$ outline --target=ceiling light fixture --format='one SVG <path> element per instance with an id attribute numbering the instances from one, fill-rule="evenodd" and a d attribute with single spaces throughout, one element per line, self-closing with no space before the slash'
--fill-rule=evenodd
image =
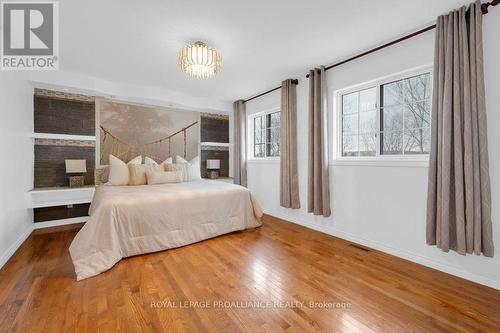
<path id="1" fill-rule="evenodd" d="M 214 76 L 220 71 L 222 63 L 222 58 L 219 52 L 216 50 L 207 46 L 204 42 L 197 41 L 193 44 L 189 44 L 180 49 L 177 56 L 177 63 L 183 71 L 191 76 L 198 78 L 209 78 Z"/>

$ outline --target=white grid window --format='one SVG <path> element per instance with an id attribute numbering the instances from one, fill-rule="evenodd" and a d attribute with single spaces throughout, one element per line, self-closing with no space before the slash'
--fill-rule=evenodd
<path id="1" fill-rule="evenodd" d="M 280 111 L 276 111 L 253 117 L 252 121 L 253 129 L 253 141 L 252 145 L 254 158 L 275 157 L 280 157 Z"/>
<path id="2" fill-rule="evenodd" d="M 413 155 L 427 155 L 430 150 L 430 126 L 431 76 L 429 72 L 416 75 L 412 75 L 387 82 L 382 81 L 360 89 L 348 91 L 339 95 L 340 117 L 340 153 L 342 157 L 364 157 L 388 155 L 394 156 Z"/>

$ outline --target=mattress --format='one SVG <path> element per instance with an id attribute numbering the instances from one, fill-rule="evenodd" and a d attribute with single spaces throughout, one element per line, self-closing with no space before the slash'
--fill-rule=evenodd
<path id="1" fill-rule="evenodd" d="M 89 278 L 107 270 L 123 258 L 131 256 L 165 250 L 182 246 L 235 231 L 258 227 L 262 216 L 262 211 L 258 203 L 247 188 L 229 183 L 212 180 L 197 180 L 188 182 L 172 184 L 134 186 L 99 186 L 96 190 L 89 212 L 90 218 L 74 239 L 69 249 L 74 266 L 77 280 Z"/>

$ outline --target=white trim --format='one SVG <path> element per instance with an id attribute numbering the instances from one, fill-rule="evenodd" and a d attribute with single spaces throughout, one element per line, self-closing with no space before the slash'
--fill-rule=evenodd
<path id="1" fill-rule="evenodd" d="M 68 200 L 53 201 L 49 201 L 33 203 L 30 208 L 39 208 L 48 207 L 65 206 L 69 205 L 82 204 L 91 203 L 91 199 L 66 199 Z"/>
<path id="2" fill-rule="evenodd" d="M 197 119 L 198 117 L 198 141 L 201 141 L 201 136 L 202 138 L 201 132 L 202 134 L 201 117 L 201 113 L 199 113 Z M 197 148 L 197 153 L 199 164 L 199 168 L 201 165 L 201 157 L 202 147 L 200 143 Z"/>
<path id="3" fill-rule="evenodd" d="M 415 160 L 407 159 L 409 160 L 401 159 L 368 159 L 364 160 L 360 159 L 345 159 L 341 159 L 331 160 L 328 165 L 335 166 L 363 166 L 386 167 L 398 167 L 421 168 L 428 168 L 429 164 L 428 159 L 424 160 Z"/>
<path id="4" fill-rule="evenodd" d="M 430 258 L 404 250 L 379 242 L 361 237 L 348 233 L 318 225 L 314 223 L 305 223 L 292 220 L 292 217 L 283 215 L 277 212 L 271 212 L 270 210 L 264 209 L 264 213 L 271 215 L 292 223 L 296 224 L 339 238 L 371 248 L 403 259 L 450 274 L 480 284 L 499 290 L 500 290 L 500 280 L 493 280 L 491 278 L 465 271 L 459 267 L 442 263 Z"/>
<path id="5" fill-rule="evenodd" d="M 33 193 L 59 193 L 64 191 L 65 192 L 81 192 L 87 190 L 95 190 L 95 186 L 85 186 L 83 187 L 72 187 L 74 188 L 67 187 L 63 187 L 43 188 L 35 188 L 28 192 Z"/>
<path id="6" fill-rule="evenodd" d="M 66 219 L 54 220 L 50 221 L 40 222 L 34 223 L 34 229 L 39 229 L 58 226 L 59 226 L 82 223 L 87 222 L 90 217 L 88 216 L 84 216 L 82 217 L 70 218 Z"/>
<path id="7" fill-rule="evenodd" d="M 61 134 L 45 133 L 32 133 L 32 137 L 38 139 L 48 139 L 65 140 L 69 140 L 88 141 L 96 141 L 96 136 L 76 135 Z"/>
<path id="8" fill-rule="evenodd" d="M 408 165 L 406 161 L 410 161 L 417 166 L 428 165 L 428 155 L 398 155 L 394 156 L 384 155 L 380 155 L 380 148 L 378 143 L 376 149 L 377 155 L 368 157 L 356 157 L 342 156 L 342 104 L 342 100 L 341 96 L 354 92 L 380 86 L 388 83 L 423 74 L 430 73 L 430 81 L 432 85 L 432 63 L 413 68 L 408 70 L 402 71 L 365 82 L 333 91 L 333 107 L 332 128 L 335 132 L 332 136 L 333 146 L 332 156 L 334 161 L 338 161 L 349 160 L 352 166 L 354 161 L 362 162 L 358 165 L 366 165 L 366 161 L 374 161 L 391 166 L 395 166 L 394 161 L 400 161 L 404 164 Z M 380 133 L 380 107 L 379 103 L 380 99 L 380 89 L 377 89 L 377 103 L 376 107 L 377 113 L 377 140 L 379 143 Z M 432 101 L 432 89 L 430 99 Z"/>
<path id="9" fill-rule="evenodd" d="M 209 146 L 226 147 L 230 147 L 231 145 L 230 143 L 226 143 L 210 142 L 200 142 L 200 145 L 203 146 Z"/>
<path id="10" fill-rule="evenodd" d="M 270 164 L 279 164 L 280 162 L 280 157 L 263 157 L 259 158 L 252 158 L 247 160 L 247 163 L 251 164 L 255 163 Z"/>
<path id="11" fill-rule="evenodd" d="M 104 97 L 100 97 L 96 96 L 95 99 L 95 136 L 96 140 L 95 147 L 95 169 L 102 169 L 106 167 L 108 165 L 101 165 L 100 160 L 101 153 L 100 152 L 100 115 L 101 103 Z"/>
<path id="12" fill-rule="evenodd" d="M 61 206 L 90 203 L 92 200 L 95 190 L 95 186 L 85 186 L 87 187 L 73 188 L 51 188 L 35 189 L 29 192 L 31 196 L 32 200 L 30 208 L 36 208 Z"/>
<path id="13" fill-rule="evenodd" d="M 24 242 L 30 235 L 32 232 L 34 228 L 33 226 L 29 226 L 23 233 L 2 255 L 0 258 L 0 268 L 2 268 Z"/>

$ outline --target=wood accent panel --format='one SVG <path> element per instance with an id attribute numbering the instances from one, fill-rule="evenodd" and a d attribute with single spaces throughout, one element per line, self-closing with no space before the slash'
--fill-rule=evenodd
<path id="1" fill-rule="evenodd" d="M 51 133 L 60 134 L 83 135 L 95 136 L 95 103 L 76 100 L 70 100 L 34 95 L 34 131 L 37 133 Z"/>
<path id="2" fill-rule="evenodd" d="M 60 206 L 37 208 L 33 209 L 35 223 L 55 220 L 73 218 L 77 217 L 88 216 L 88 211 L 91 204 L 75 204 L 72 208 L 68 208 L 68 206 Z"/>
<path id="3" fill-rule="evenodd" d="M 68 146 L 89 147 L 95 147 L 95 141 L 85 140 L 55 139 L 35 138 L 35 140 L 34 144 L 37 145 L 42 145 L 63 146 Z"/>
<path id="4" fill-rule="evenodd" d="M 86 102 L 93 103 L 95 102 L 95 96 L 91 96 L 87 95 L 71 93 L 67 92 L 44 89 L 36 88 L 35 87 L 34 92 L 36 96 L 40 96 L 52 98 L 54 99 L 73 100 Z"/>
<path id="5" fill-rule="evenodd" d="M 267 332 L 500 332 L 500 291 L 483 286 L 373 250 L 364 251 L 351 246 L 349 242 L 284 221 L 266 215 L 262 228 L 231 234 L 175 249 L 124 259 L 107 272 L 92 278 L 77 282 L 68 249 L 80 226 L 68 226 L 36 230 L 0 271 L 0 327 L 2 331 L 53 332 Z M 349 304 L 345 307 L 318 308 L 317 304 Z M 253 301 L 262 307 L 243 307 Z M 228 301 L 237 306 L 215 305 Z M 203 304 L 209 304 L 211 308 L 202 308 Z"/>
<path id="6" fill-rule="evenodd" d="M 229 143 L 229 119 L 219 118 L 212 118 L 204 116 L 200 116 L 201 124 L 201 142 L 210 142 L 225 143 Z"/>
<path id="7" fill-rule="evenodd" d="M 94 185 L 95 151 L 95 147 L 64 146 L 42 145 L 34 145 L 35 156 L 34 163 L 34 187 L 49 187 L 68 186 L 69 182 L 69 176 L 65 170 L 65 159 L 85 159 L 87 164 L 87 172 L 85 175 L 85 185 Z"/>
<path id="8" fill-rule="evenodd" d="M 209 150 L 201 150 L 201 174 L 203 178 L 207 178 L 207 159 L 216 159 L 220 160 L 220 168 L 219 173 L 220 177 L 229 177 L 229 151 Z"/>

